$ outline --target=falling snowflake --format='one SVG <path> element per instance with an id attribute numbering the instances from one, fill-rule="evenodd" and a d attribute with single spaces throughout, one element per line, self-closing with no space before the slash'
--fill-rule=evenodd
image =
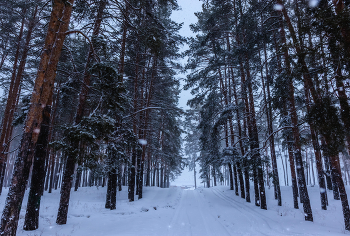
<path id="1" fill-rule="evenodd" d="M 36 130 L 35 128 L 33 132 L 37 134 L 41 133 L 40 132 L 40 128 L 36 128 Z"/>
<path id="2" fill-rule="evenodd" d="M 143 139 L 139 139 L 139 143 L 142 145 L 147 145 L 147 141 Z"/>
<path id="3" fill-rule="evenodd" d="M 283 5 L 279 4 L 275 4 L 274 6 L 274 10 L 279 11 L 281 11 L 283 9 Z"/>
<path id="4" fill-rule="evenodd" d="M 313 8 L 318 6 L 319 2 L 319 0 L 309 0 L 309 7 Z"/>

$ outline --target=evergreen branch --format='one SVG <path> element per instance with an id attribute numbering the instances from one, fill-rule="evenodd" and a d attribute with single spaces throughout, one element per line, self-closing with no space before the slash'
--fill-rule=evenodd
<path id="1" fill-rule="evenodd" d="M 82 31 L 78 30 L 71 30 L 73 31 L 68 31 L 64 34 L 66 35 L 73 34 L 73 33 L 77 33 L 81 34 L 84 38 L 88 40 L 89 43 L 92 50 L 92 52 L 94 56 L 95 61 L 98 62 L 100 61 L 100 59 L 95 52 L 93 45 L 91 41 Z"/>

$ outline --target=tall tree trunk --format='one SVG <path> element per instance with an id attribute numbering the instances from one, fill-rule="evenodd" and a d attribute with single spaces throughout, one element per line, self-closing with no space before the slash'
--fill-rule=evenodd
<path id="1" fill-rule="evenodd" d="M 298 191 L 297 178 L 295 170 L 295 163 L 294 159 L 293 150 L 291 144 L 288 144 L 288 153 L 290 165 L 291 173 L 292 187 L 293 197 L 294 207 L 295 209 L 299 209 L 298 200 Z M 290 140 L 291 140 L 291 137 L 287 139 Z"/>
<path id="2" fill-rule="evenodd" d="M 298 184 L 300 191 L 300 196 L 303 203 L 303 207 L 305 215 L 305 221 L 313 221 L 313 219 L 311 207 L 305 179 L 304 168 L 301 153 L 300 135 L 298 125 L 298 119 L 295 105 L 294 90 L 293 80 L 290 78 L 288 82 L 288 87 L 289 105 L 292 127 L 292 131 L 294 142 L 294 154 L 296 162 L 297 172 L 297 176 Z M 293 42 L 297 42 L 295 33 L 294 29 L 291 24 L 287 13 L 284 7 L 282 11 L 288 25 L 290 33 L 292 34 Z M 286 65 L 287 74 L 291 75 L 290 63 L 287 49 L 285 47 L 284 52 L 284 57 Z M 283 23 L 281 23 L 281 35 L 282 43 L 286 45 L 286 39 L 285 39 Z M 281 0 L 277 0 L 277 4 L 281 4 Z M 300 50 L 298 43 L 297 46 Z M 304 65 L 307 70 L 306 64 Z M 314 90 L 312 93 L 316 93 Z M 309 81 L 306 82 L 309 83 Z"/>
<path id="3" fill-rule="evenodd" d="M 221 82 L 224 86 L 223 91 L 226 107 L 231 101 L 232 93 L 232 89 L 230 85 L 232 80 L 232 83 L 233 81 L 235 100 L 237 106 L 238 104 L 234 79 L 234 75 L 232 67 L 231 66 L 230 73 L 231 71 L 230 75 L 229 84 L 228 86 L 225 78 L 225 84 Z M 245 191 L 244 184 L 243 175 L 240 162 L 236 162 L 237 172 L 240 184 L 241 196 L 243 198 L 245 198 Z M 234 135 L 232 119 L 229 119 L 229 123 L 231 140 L 231 145 L 233 149 L 234 147 Z M 238 120 L 239 137 L 241 140 L 241 125 L 239 119 L 239 113 L 238 109 L 236 109 L 237 120 Z M 227 49 L 230 53 L 231 49 L 231 46 L 229 36 L 228 34 L 226 37 L 227 47 Z M 226 94 L 228 90 L 229 94 Z M 228 168 L 231 168 L 230 164 Z M 232 170 L 229 172 L 232 173 Z M 241 145 L 241 141 L 239 141 L 240 143 Z"/>
<path id="4" fill-rule="evenodd" d="M 121 82 L 123 82 L 123 78 L 125 63 L 125 56 L 126 46 L 126 42 L 128 27 L 127 17 L 129 13 L 129 5 L 128 1 L 124 0 L 125 8 L 124 16 L 123 21 L 123 30 L 122 39 L 120 56 L 119 73 L 121 77 Z"/>
<path id="5" fill-rule="evenodd" d="M 160 188 L 164 188 L 164 184 L 163 180 L 164 178 L 163 179 L 164 173 L 163 163 L 161 164 L 160 177 Z"/>
<path id="6" fill-rule="evenodd" d="M 145 151 L 142 145 L 140 145 L 142 151 L 137 157 L 137 162 L 136 183 L 136 195 L 139 195 L 140 189 L 142 192 L 142 185 L 143 183 L 141 182 L 142 176 L 141 172 L 142 166 L 143 165 L 142 158 L 144 158 L 144 151 Z M 142 76 L 140 84 L 141 89 L 140 94 L 140 103 L 139 108 L 140 110 L 144 109 L 146 103 L 145 100 L 144 96 L 146 88 L 145 87 L 145 81 L 146 67 L 149 68 L 145 65 L 142 71 Z M 140 112 L 139 117 L 139 124 L 138 137 L 141 139 L 145 139 L 145 116 L 144 112 Z M 137 88 L 135 88 L 135 101 L 136 103 L 137 90 Z M 135 84 L 139 81 L 135 80 Z"/>
<path id="7" fill-rule="evenodd" d="M 298 119 L 295 106 L 294 95 L 294 86 L 292 81 L 290 81 L 289 88 L 289 97 L 291 117 L 292 124 L 293 128 L 292 127 L 294 142 L 294 153 L 296 162 L 298 178 L 298 183 L 300 191 L 300 196 L 302 200 L 303 204 L 303 207 L 305 215 L 305 220 L 308 221 L 313 221 L 312 211 L 311 208 L 310 201 L 306 184 L 304 172 L 303 162 L 301 154 L 300 134 L 299 132 L 298 123 Z"/>
<path id="8" fill-rule="evenodd" d="M 77 191 L 81 183 L 82 172 L 82 168 L 81 165 L 78 165 L 77 169 L 76 170 L 76 176 L 74 188 L 74 191 Z"/>
<path id="9" fill-rule="evenodd" d="M 43 195 L 45 190 L 46 192 L 48 189 L 49 181 L 51 172 L 50 174 L 50 164 L 49 155 L 48 153 L 50 153 L 50 149 L 48 149 L 46 158 L 45 157 L 46 162 L 45 169 L 45 182 L 42 194 Z M 50 141 L 47 142 L 50 143 Z"/>
<path id="10" fill-rule="evenodd" d="M 153 170 L 153 174 L 152 185 L 150 186 L 156 186 L 156 168 L 154 165 Z"/>
<path id="11" fill-rule="evenodd" d="M 148 89 L 147 88 L 145 84 L 145 91 L 146 99 L 145 108 L 146 108 L 150 107 L 153 91 L 153 82 L 155 77 L 157 73 L 157 69 L 158 61 L 157 57 L 154 57 L 153 60 L 152 71 Z M 143 178 L 145 157 L 146 153 L 146 149 L 145 145 L 142 145 L 142 153 L 140 170 L 139 191 L 139 199 L 143 198 L 142 197 Z M 147 141 L 147 129 L 149 125 L 148 122 L 149 124 L 150 109 L 146 109 L 144 117 L 143 130 L 143 139 Z"/>
<path id="12" fill-rule="evenodd" d="M 123 78 L 125 63 L 125 56 L 126 46 L 126 42 L 128 27 L 127 19 L 129 12 L 129 5 L 128 1 L 124 0 L 125 9 L 123 21 L 123 30 L 121 47 L 120 58 L 119 70 L 120 80 L 121 84 L 123 82 Z M 119 161 L 118 176 L 118 187 L 120 192 L 122 189 L 122 181 L 121 177 L 122 169 L 121 163 Z"/>
<path id="13" fill-rule="evenodd" d="M 72 180 L 74 172 L 76 161 L 75 162 L 76 157 L 74 153 L 68 153 L 65 168 L 63 175 L 59 208 L 57 216 L 56 223 L 60 225 L 66 224 L 69 204 L 70 195 L 70 191 L 72 186 Z M 88 87 L 90 83 L 90 75 L 88 71 L 90 66 L 91 61 L 94 55 L 93 45 L 90 45 L 87 61 L 84 74 L 83 82 L 79 96 L 79 101 L 74 123 L 79 124 L 83 118 L 85 105 L 88 93 Z M 107 0 L 100 0 L 99 4 L 96 18 L 93 31 L 93 37 L 97 37 L 99 34 L 102 21 L 103 17 L 103 13 L 105 8 L 107 4 Z M 79 145 L 79 142 L 73 142 L 72 145 L 73 149 L 78 149 Z"/>
<path id="14" fill-rule="evenodd" d="M 147 160 L 147 164 L 146 179 L 146 186 L 149 186 L 147 187 L 151 186 L 151 158 L 150 149 L 148 149 Z"/>
<path id="15" fill-rule="evenodd" d="M 108 174 L 107 187 L 106 200 L 105 207 L 106 209 L 110 209 L 111 203 L 111 199 L 112 183 L 111 178 L 112 180 L 111 173 L 109 170 Z"/>
<path id="16" fill-rule="evenodd" d="M 244 68 L 243 61 L 243 57 L 239 56 L 238 60 L 239 60 L 240 73 L 241 79 L 241 93 L 244 106 L 245 104 L 244 125 L 244 131 L 247 131 L 247 125 L 248 123 L 248 133 L 251 133 L 250 124 L 251 121 L 248 101 L 246 87 L 246 81 Z M 236 40 L 238 45 L 241 45 L 241 37 L 239 33 L 242 33 L 238 31 L 238 12 L 243 16 L 242 4 L 241 0 L 238 0 L 238 10 L 236 8 L 236 1 L 234 1 L 234 7 L 235 11 L 234 11 L 236 31 Z M 248 160 L 244 160 L 243 163 L 244 167 L 245 183 L 245 188 L 246 192 L 245 194 L 247 202 L 250 202 L 250 190 L 249 171 L 247 163 Z M 257 189 L 258 189 L 256 176 L 255 169 L 253 169 L 254 182 L 255 196 L 255 203 L 257 206 L 259 201 L 258 198 L 258 193 Z M 241 140 L 240 139 L 240 144 L 242 155 L 244 157 L 244 149 L 242 143 L 242 136 L 240 136 Z M 238 100 L 236 94 L 236 89 L 234 88 L 234 93 L 235 97 L 236 105 Z M 244 31 L 242 36 L 245 44 L 245 33 Z M 240 126 L 240 121 L 238 125 Z M 234 81 L 233 84 L 235 86 Z M 238 112 L 237 115 L 238 118 Z"/>
<path id="17" fill-rule="evenodd" d="M 264 96 L 264 100 L 267 108 L 266 109 L 267 120 L 268 126 L 268 134 L 270 137 L 269 143 L 270 145 L 271 161 L 272 163 L 273 175 L 274 193 L 275 199 L 279 200 L 278 201 L 278 206 L 282 206 L 281 192 L 280 187 L 279 177 L 277 164 L 277 160 L 275 150 L 275 142 L 273 132 L 273 127 L 272 120 L 273 122 L 272 113 L 272 108 L 270 91 L 269 80 L 269 72 L 267 62 L 266 65 L 266 90 L 264 81 L 262 81 Z M 267 58 L 266 45 L 264 42 L 264 56 L 266 60 Z M 266 94 L 265 89 L 267 92 L 267 97 L 266 99 Z"/>
<path id="18" fill-rule="evenodd" d="M 325 170 L 326 181 L 327 189 L 329 190 L 333 190 L 332 180 L 331 167 L 330 159 L 329 157 L 324 155 L 325 168 L 326 172 Z M 323 142 L 322 140 L 321 138 L 321 142 Z"/>
<path id="19" fill-rule="evenodd" d="M 56 162 L 54 178 L 54 189 L 57 190 L 58 186 L 59 178 L 61 171 L 62 167 L 62 163 L 60 161 L 60 155 L 56 157 Z"/>
<path id="20" fill-rule="evenodd" d="M 137 148 L 133 148 L 133 153 L 131 157 L 132 158 L 131 163 L 129 175 L 128 197 L 128 198 L 130 202 L 134 201 L 135 189 L 135 183 L 137 158 L 138 154 Z M 138 97 L 138 84 L 139 64 L 139 52 L 136 52 L 135 72 L 134 85 L 134 96 L 133 101 L 134 99 L 134 112 L 137 112 L 138 106 L 138 101 L 137 103 Z M 137 125 L 136 116 L 137 115 L 133 116 L 133 131 L 136 136 L 137 133 Z"/>
<path id="21" fill-rule="evenodd" d="M 56 108 L 57 101 L 55 101 L 53 114 L 51 116 L 51 105 L 52 101 L 49 101 L 43 113 L 43 120 L 35 152 L 35 156 L 32 170 L 31 185 L 28 200 L 25 218 L 24 226 L 24 230 L 36 230 L 39 226 L 39 213 L 41 197 L 43 193 L 44 189 L 45 173 L 45 162 L 47 162 L 47 166 L 49 166 L 49 162 L 48 160 L 49 156 L 49 152 L 48 145 L 51 139 L 52 135 L 52 130 Z M 53 94 L 49 96 L 53 99 Z"/>
<path id="22" fill-rule="evenodd" d="M 133 151 L 132 150 L 131 165 L 129 169 L 129 176 L 128 193 L 128 198 L 130 202 L 134 201 L 135 189 L 135 169 L 136 165 L 137 151 L 135 147 Z"/>
<path id="23" fill-rule="evenodd" d="M 54 152 L 53 151 L 50 155 L 51 161 L 50 159 L 51 163 L 50 170 L 50 175 L 49 186 L 48 193 L 52 193 L 52 189 L 54 186 L 54 181 L 55 167 L 56 153 Z"/>
<path id="24" fill-rule="evenodd" d="M 118 164 L 118 191 L 122 191 L 122 170 L 123 170 L 121 161 L 119 159 Z"/>
<path id="25" fill-rule="evenodd" d="M 145 154 L 146 150 L 144 146 L 143 145 L 143 150 L 141 160 L 141 165 L 139 185 L 139 192 L 138 199 L 141 199 L 143 196 L 143 192 L 144 176 L 144 168 Z"/>
<path id="26" fill-rule="evenodd" d="M 339 189 L 343 212 L 345 227 L 346 230 L 350 230 L 350 214 L 349 205 L 346 192 L 344 183 L 342 178 L 341 171 L 340 163 L 339 159 L 339 155 L 331 156 L 332 170 L 334 173 L 335 181 L 337 182 Z"/>
<path id="27" fill-rule="evenodd" d="M 321 152 L 316 132 L 314 128 L 314 124 L 310 122 L 310 130 L 312 141 L 313 146 L 315 154 L 316 161 L 316 165 L 318 176 L 318 181 L 320 190 L 321 206 L 322 210 L 327 210 L 328 201 L 327 200 L 327 194 L 325 181 L 323 167 Z M 309 94 L 308 91 L 306 84 L 305 87 L 305 93 L 307 106 L 308 114 L 310 110 Z"/>
<path id="28" fill-rule="evenodd" d="M 110 194 L 110 210 L 112 210 L 116 209 L 116 203 L 117 185 L 117 176 L 116 169 L 114 166 L 111 171 L 110 178 L 111 176 L 111 181 L 110 189 L 111 187 Z"/>
<path id="29" fill-rule="evenodd" d="M 51 107 L 49 104 L 43 112 L 43 119 L 39 136 L 35 152 L 35 156 L 33 165 L 31 181 L 31 185 L 29 193 L 24 225 L 23 228 L 25 230 L 34 230 L 38 229 L 39 225 L 39 216 L 40 204 L 45 177 L 45 163 L 46 155 L 48 144 L 49 129 L 50 123 L 50 117 Z"/>
<path id="30" fill-rule="evenodd" d="M 230 190 L 234 190 L 233 176 L 232 165 L 229 163 L 228 162 L 229 174 L 230 188 Z"/>
<path id="31" fill-rule="evenodd" d="M 47 174 L 45 186 L 45 191 L 47 191 L 49 187 L 49 193 L 51 193 L 52 189 L 52 184 L 54 168 L 54 162 L 55 156 L 52 149 L 48 147 L 48 149 L 46 152 L 46 156 L 45 160 L 47 161 L 47 170 Z M 48 144 L 50 143 L 54 134 L 53 130 L 57 107 L 59 99 L 60 89 L 60 82 L 57 86 L 55 99 L 54 99 L 52 112 L 49 124 L 49 131 Z"/>
<path id="32" fill-rule="evenodd" d="M 250 135 L 251 141 L 251 145 L 252 157 L 256 165 L 253 170 L 254 180 L 256 177 L 256 180 L 255 180 L 258 184 L 258 188 L 255 187 L 255 191 L 258 191 L 258 195 L 256 193 L 256 206 L 257 204 L 257 196 L 259 196 L 260 200 L 258 204 L 260 205 L 261 209 L 267 209 L 264 182 L 262 165 L 263 165 L 259 151 L 259 142 L 258 131 L 256 123 L 255 113 L 254 100 L 252 86 L 251 78 L 249 69 L 249 65 L 248 56 L 246 56 L 247 62 L 246 68 L 247 70 L 247 83 L 249 99 L 249 108 L 251 119 L 250 117 L 251 127 L 251 131 Z"/>
<path id="33" fill-rule="evenodd" d="M 244 147 L 242 139 L 246 137 L 242 135 L 246 133 L 244 132 L 242 132 L 241 119 L 241 115 L 239 109 L 236 109 L 237 122 L 238 130 L 239 141 L 240 149 L 242 157 L 245 155 Z M 244 178 L 245 192 L 244 196 L 245 196 L 247 202 L 250 202 L 250 187 L 249 176 L 248 167 L 244 164 L 246 163 L 242 162 L 244 174 Z M 233 69 L 231 68 L 232 81 L 233 89 L 233 93 L 235 101 L 235 104 L 237 108 L 239 107 L 238 98 L 237 94 L 236 83 L 233 77 Z M 241 74 L 245 72 L 241 70 Z M 243 178 L 243 176 L 241 177 L 240 175 L 240 178 Z"/>
<path id="34" fill-rule="evenodd" d="M 47 33 L 37 75 L 31 100 L 31 104 L 24 128 L 24 131 L 21 142 L 19 152 L 15 165 L 15 170 L 4 210 L 1 219 L 0 234 L 5 235 L 15 235 L 16 233 L 19 215 L 29 174 L 30 169 L 34 155 L 34 150 L 38 140 L 43 119 L 43 113 L 51 98 L 56 72 L 57 65 L 65 37 L 65 33 L 69 26 L 72 7 L 74 0 L 69 0 L 66 4 L 59 0 L 55 0 L 53 5 Z"/>

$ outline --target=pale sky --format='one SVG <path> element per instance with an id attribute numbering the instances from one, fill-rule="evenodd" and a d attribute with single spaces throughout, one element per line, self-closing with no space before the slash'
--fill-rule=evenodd
<path id="1" fill-rule="evenodd" d="M 190 29 L 189 25 L 197 22 L 197 17 L 193 13 L 201 11 L 202 7 L 202 1 L 196 0 L 177 0 L 178 3 L 182 10 L 173 12 L 172 15 L 172 19 L 177 22 L 180 23 L 185 23 L 179 33 L 183 36 L 188 37 L 195 36 L 195 35 Z M 184 89 L 180 95 L 179 107 L 186 109 L 190 108 L 186 105 L 188 99 L 192 98 L 191 97 L 190 91 L 184 91 Z M 183 58 L 183 60 L 179 60 L 181 64 L 185 64 L 187 60 L 187 58 Z M 184 73 L 177 76 L 184 78 L 185 77 Z M 189 47 L 186 45 L 184 45 L 183 50 L 185 50 Z"/>
<path id="2" fill-rule="evenodd" d="M 189 25 L 197 22 L 197 18 L 193 13 L 201 11 L 202 2 L 198 0 L 177 0 L 178 3 L 182 10 L 175 12 L 173 12 L 172 17 L 173 20 L 179 23 L 184 23 L 183 27 L 180 31 L 181 35 L 186 37 L 195 36 L 190 29 Z M 173 185 L 179 185 L 177 186 L 186 185 L 194 185 L 193 171 L 189 172 L 187 168 L 182 171 L 182 174 L 175 181 L 170 184 Z M 192 97 L 189 91 L 185 91 L 183 89 L 180 95 L 179 106 L 185 109 L 190 109 L 186 104 L 188 99 Z M 201 186 L 198 172 L 199 172 L 197 168 L 197 186 Z M 185 64 L 187 59 L 183 58 L 179 63 Z M 177 76 L 184 78 L 187 75 L 181 74 Z M 183 49 L 184 50 L 188 48 L 186 44 Z"/>
<path id="3" fill-rule="evenodd" d="M 174 11 L 172 14 L 172 19 L 177 22 L 179 23 L 184 22 L 184 25 L 180 32 L 181 35 L 189 37 L 189 36 L 193 36 L 196 34 L 193 34 L 189 27 L 190 24 L 195 23 L 197 22 L 197 18 L 193 13 L 201 11 L 202 1 L 196 0 L 177 0 L 178 3 L 182 10 L 178 11 Z"/>

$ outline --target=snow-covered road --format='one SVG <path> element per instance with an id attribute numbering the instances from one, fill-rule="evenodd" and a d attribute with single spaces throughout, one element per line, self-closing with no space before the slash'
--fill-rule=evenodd
<path id="1" fill-rule="evenodd" d="M 168 235 L 173 236 L 182 235 L 187 236 L 206 236 L 219 235 L 223 236 L 230 235 L 310 235 L 322 235 L 317 229 L 314 233 L 310 228 L 306 233 L 297 228 L 293 230 L 287 226 L 290 225 L 280 217 L 268 217 L 267 212 L 256 207 L 251 204 L 247 205 L 239 197 L 235 196 L 231 197 L 227 195 L 227 188 L 216 187 L 216 188 L 183 191 L 180 202 L 176 210 L 168 229 Z"/>
<path id="2" fill-rule="evenodd" d="M 221 217 L 221 213 L 218 213 L 215 209 L 216 202 L 212 203 L 205 198 L 201 191 L 196 191 L 186 190 L 188 191 L 183 191 L 179 206 L 177 208 L 168 229 L 169 235 L 173 236 L 180 235 L 200 235 L 204 236 L 217 235 L 230 235 L 229 231 L 231 226 L 229 222 L 225 222 L 225 220 Z"/>
<path id="3" fill-rule="evenodd" d="M 108 236 L 116 235 L 141 236 L 146 235 L 177 236 L 198 235 L 202 236 L 251 235 L 316 235 L 327 236 L 350 234 L 344 230 L 340 201 L 331 200 L 327 211 L 320 210 L 318 187 L 309 188 L 315 222 L 304 222 L 302 209 L 293 209 L 291 187 L 282 187 L 283 207 L 278 207 L 272 196 L 272 189 L 267 189 L 268 205 L 268 210 L 262 210 L 236 195 L 226 186 L 220 186 L 209 189 L 182 189 L 178 187 L 172 187 L 168 189 L 162 189 L 154 187 L 144 188 L 144 198 L 130 203 L 127 199 L 127 190 L 125 186 L 122 192 L 118 192 L 117 209 L 112 211 L 104 208 L 106 188 L 99 188 L 93 187 L 81 188 L 76 192 L 72 192 L 72 197 L 70 205 L 67 225 L 56 225 L 55 222 L 59 199 L 59 190 L 55 191 L 51 194 L 44 194 L 40 211 L 40 224 L 38 230 L 30 232 L 22 230 L 25 212 L 25 203 L 21 212 L 18 235 L 23 236 L 31 235 L 58 236 L 95 236 L 99 235 Z M 0 206 L 2 210 L 7 191 L 5 188 L 4 193 L 0 198 Z M 329 199 L 333 195 L 329 191 Z"/>

